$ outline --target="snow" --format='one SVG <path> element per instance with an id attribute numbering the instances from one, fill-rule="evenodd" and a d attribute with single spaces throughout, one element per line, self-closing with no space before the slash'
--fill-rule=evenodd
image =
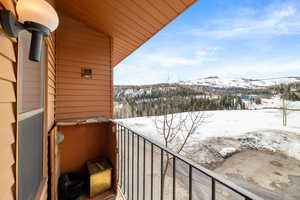
<path id="1" fill-rule="evenodd" d="M 231 155 L 237 151 L 237 149 L 233 147 L 228 147 L 224 148 L 219 152 L 222 156 L 223 157 L 225 158 Z"/>
<path id="2" fill-rule="evenodd" d="M 265 149 L 271 151 L 279 151 L 296 158 L 300 160 L 300 111 L 289 112 L 286 128 L 282 124 L 282 116 L 280 110 L 272 109 L 263 109 L 261 110 L 244 110 L 204 111 L 206 118 L 204 123 L 199 127 L 191 138 L 190 143 L 207 140 L 211 138 L 222 137 L 239 139 L 247 143 L 248 146 L 259 149 Z M 135 131 L 148 137 L 158 142 L 162 143 L 163 140 L 161 135 L 156 130 L 154 121 L 155 117 L 140 117 L 136 118 L 132 118 L 116 120 L 123 123 Z M 188 113 L 184 113 L 181 115 L 185 115 Z M 161 115 L 158 119 L 162 119 Z"/>
<path id="3" fill-rule="evenodd" d="M 196 132 L 197 139 L 203 140 L 212 137 L 232 137 L 242 135 L 248 132 L 251 132 L 268 129 L 273 129 L 300 133 L 300 112 L 292 112 L 288 118 L 288 126 L 286 127 L 282 126 L 282 118 L 280 110 L 266 109 L 264 110 L 233 110 L 211 111 L 204 111 L 207 118 L 203 124 L 199 128 Z M 131 118 L 119 120 L 132 129 L 151 137 L 156 135 L 155 123 L 154 122 L 155 117 L 138 117 L 136 118 Z M 161 115 L 158 119 L 162 118 Z M 184 115 L 187 113 L 183 113 Z"/>
<path id="4" fill-rule="evenodd" d="M 184 81 L 180 82 L 180 84 L 185 85 L 198 85 L 214 87 L 219 88 L 234 88 L 232 87 L 239 88 L 252 89 L 257 88 L 261 88 L 284 83 L 285 84 L 296 82 L 300 82 L 300 77 L 284 77 L 280 78 L 262 79 L 247 79 L 243 78 L 237 79 L 232 79 L 220 78 L 216 76 L 212 77 L 208 77 L 190 81 Z"/>
<path id="5" fill-rule="evenodd" d="M 254 103 L 250 104 L 250 101 L 244 101 L 246 104 L 247 108 L 252 109 L 259 109 L 274 108 L 278 108 L 282 107 L 282 100 L 279 96 L 275 96 L 275 97 L 267 99 L 266 98 L 262 98 L 262 103 L 257 105 L 257 104 Z M 286 101 L 286 104 L 289 109 L 300 109 L 300 101 Z"/>

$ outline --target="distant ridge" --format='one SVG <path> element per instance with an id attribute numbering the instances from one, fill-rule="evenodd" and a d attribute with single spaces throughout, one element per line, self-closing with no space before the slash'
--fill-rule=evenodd
<path id="1" fill-rule="evenodd" d="M 231 79 L 225 78 L 221 78 L 217 76 L 208 76 L 210 77 L 201 78 L 196 80 L 186 81 L 180 81 L 179 84 L 184 85 L 195 85 L 211 87 L 218 88 L 238 88 L 251 89 L 262 88 L 275 85 L 282 84 L 288 84 L 296 82 L 300 82 L 300 76 L 295 76 L 283 77 L 275 78 L 257 79 L 241 78 Z"/>
<path id="2" fill-rule="evenodd" d="M 218 88 L 232 88 L 253 89 L 257 89 L 271 86 L 281 84 L 288 84 L 296 82 L 300 82 L 300 76 L 289 76 L 285 77 L 269 78 L 260 79 L 242 78 L 229 79 L 227 78 L 221 78 L 218 76 L 210 76 L 206 77 L 194 80 L 186 81 L 182 81 L 170 83 L 144 84 L 146 85 L 115 85 L 115 87 L 124 88 L 141 88 L 160 87 L 164 87 L 172 85 L 187 85 L 200 86 Z"/>

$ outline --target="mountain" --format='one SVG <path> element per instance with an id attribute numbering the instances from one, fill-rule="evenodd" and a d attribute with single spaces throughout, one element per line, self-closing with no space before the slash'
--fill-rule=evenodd
<path id="1" fill-rule="evenodd" d="M 121 99 L 125 97 L 137 97 L 143 95 L 158 96 L 162 95 L 167 88 L 176 88 L 182 92 L 189 89 L 197 93 L 202 94 L 206 94 L 210 93 L 214 94 L 227 93 L 236 94 L 241 93 L 245 93 L 249 94 L 253 90 L 267 89 L 267 87 L 274 86 L 282 84 L 286 84 L 297 83 L 296 90 L 299 90 L 300 84 L 300 76 L 286 77 L 273 78 L 265 79 L 254 79 L 240 78 L 232 79 L 222 78 L 215 76 L 209 76 L 211 77 L 201 78 L 196 80 L 186 81 L 182 81 L 175 83 L 164 83 L 149 85 L 117 85 L 114 87 L 115 99 Z"/>
<path id="2" fill-rule="evenodd" d="M 217 76 L 209 76 L 211 77 L 201 78 L 196 80 L 188 81 L 183 81 L 179 82 L 179 84 L 184 85 L 194 85 L 210 87 L 217 88 L 235 88 L 254 89 L 258 89 L 270 86 L 282 84 L 288 84 L 296 82 L 300 82 L 300 76 L 290 77 L 271 78 L 269 79 L 248 79 L 244 78 L 236 79 L 231 79 L 221 78 Z"/>
<path id="3" fill-rule="evenodd" d="M 266 105 L 262 101 L 263 97 L 267 101 L 273 101 L 274 98 L 281 99 L 279 95 L 281 90 L 280 84 L 290 84 L 290 91 L 288 94 L 288 99 L 294 101 L 300 101 L 300 77 L 285 77 L 265 79 L 248 79 L 244 78 L 236 79 L 229 79 L 212 76 L 191 81 L 184 81 L 172 83 L 164 83 L 149 85 L 132 85 L 114 86 L 115 116 L 118 118 L 137 116 L 148 116 L 159 115 L 163 112 L 184 112 L 196 110 L 224 110 L 256 108 L 256 105 Z M 161 109 L 163 107 L 170 104 L 165 101 L 171 100 L 175 101 L 172 106 Z"/>

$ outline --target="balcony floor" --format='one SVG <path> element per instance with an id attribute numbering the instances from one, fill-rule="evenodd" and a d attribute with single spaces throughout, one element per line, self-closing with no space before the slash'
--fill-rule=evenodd
<path id="1" fill-rule="evenodd" d="M 104 193 L 93 198 L 91 198 L 85 195 L 86 196 L 82 196 L 80 200 L 125 200 L 125 199 L 121 193 L 119 191 L 116 196 L 116 194 L 115 194 L 113 190 L 109 190 L 111 191 L 108 191 Z"/>

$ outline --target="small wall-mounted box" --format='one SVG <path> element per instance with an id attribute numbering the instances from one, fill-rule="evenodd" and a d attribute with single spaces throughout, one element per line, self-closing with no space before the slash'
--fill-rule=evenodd
<path id="1" fill-rule="evenodd" d="M 81 77 L 84 78 L 92 78 L 92 69 L 86 68 L 82 68 L 81 73 Z"/>

